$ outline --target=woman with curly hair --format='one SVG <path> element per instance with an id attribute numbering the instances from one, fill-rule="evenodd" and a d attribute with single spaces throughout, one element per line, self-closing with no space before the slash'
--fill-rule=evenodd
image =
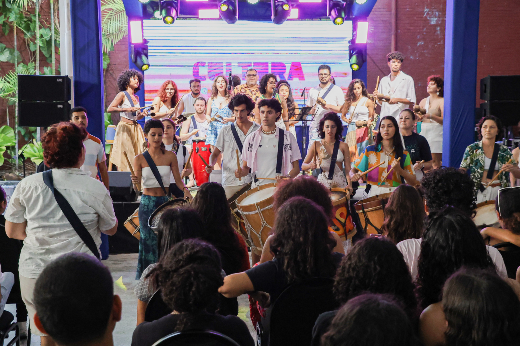
<path id="1" fill-rule="evenodd" d="M 178 90 L 176 83 L 172 80 L 166 80 L 161 86 L 158 91 L 157 95 L 154 99 L 152 104 L 155 115 L 152 115 L 151 118 L 160 120 L 174 116 L 175 107 L 179 99 Z"/>
<path id="2" fill-rule="evenodd" d="M 341 116 L 342 120 L 349 124 L 346 141 L 351 151 L 351 154 L 354 159 L 360 156 L 368 145 L 372 143 L 372 135 L 369 130 L 371 124 L 374 120 L 375 111 L 375 105 L 373 101 L 369 99 L 367 90 L 363 81 L 359 79 L 355 79 L 349 84 L 345 102 L 341 110 Z M 349 118 L 345 117 L 348 111 Z"/>
<path id="3" fill-rule="evenodd" d="M 163 300 L 173 312 L 153 322 L 143 322 L 133 331 L 132 346 L 143 346 L 152 345 L 162 338 L 172 333 L 194 330 L 212 330 L 228 336 L 240 345 L 253 346 L 254 342 L 245 323 L 239 318 L 235 316 L 222 316 L 215 313 L 218 303 L 219 295 L 218 290 L 223 281 L 221 261 L 218 251 L 211 245 L 203 241 L 192 239 L 188 239 L 176 244 L 159 262 L 155 268 L 150 272 L 150 278 L 157 287 L 161 287 Z"/>
<path id="4" fill-rule="evenodd" d="M 119 171 L 131 171 L 124 156 L 123 152 L 127 153 L 129 157 L 135 157 L 143 152 L 143 144 L 145 140 L 143 130 L 136 120 L 142 119 L 147 113 L 147 111 L 141 111 L 140 108 L 139 98 L 136 94 L 140 89 L 141 84 L 143 83 L 143 77 L 141 73 L 135 70 L 126 70 L 120 74 L 117 81 L 119 92 L 110 105 L 107 110 L 108 113 L 118 113 L 121 118 L 114 122 L 117 126 L 113 145 L 110 154 L 110 162 L 116 165 Z"/>
<path id="5" fill-rule="evenodd" d="M 417 190 L 413 187 L 406 184 L 401 185 L 391 194 L 384 210 L 385 219 L 382 228 L 383 234 L 396 244 L 407 239 L 417 239 L 421 238 L 424 225 L 424 220 L 426 216 L 423 199 Z"/>
<path id="6" fill-rule="evenodd" d="M 260 117 L 260 111 L 258 105 L 259 101 L 266 99 L 270 99 L 274 98 L 279 102 L 282 107 L 281 117 L 276 121 L 276 126 L 284 130 L 289 130 L 288 102 L 286 98 L 280 96 L 280 95 L 276 89 L 277 83 L 277 79 L 276 75 L 272 74 L 265 74 L 261 79 L 259 83 L 259 90 L 261 94 L 258 98 L 256 104 L 255 111 L 254 109 L 255 121 L 256 123 L 261 124 Z"/>
<path id="7" fill-rule="evenodd" d="M 281 98 L 285 99 L 287 104 L 289 125 L 289 131 L 296 137 L 295 124 L 296 126 L 297 121 L 290 121 L 296 118 L 299 114 L 300 110 L 298 105 L 295 101 L 293 96 L 291 87 L 288 81 L 284 80 L 280 80 L 276 85 L 278 91 Z"/>
<path id="8" fill-rule="evenodd" d="M 403 310 L 400 304 L 390 295 L 371 294 L 367 293 L 352 299 L 345 304 L 338 312 L 336 316 L 332 321 L 330 329 L 323 337 L 321 341 L 321 345 L 328 346 L 356 346 L 360 345 L 369 346 L 414 346 L 418 345 L 417 339 L 414 332 L 414 326 Z"/>
<path id="9" fill-rule="evenodd" d="M 450 277 L 446 282 L 443 289 L 442 301 L 431 305 L 421 313 L 420 324 L 420 333 L 424 346 L 430 346 L 445 345 L 449 346 L 468 345 L 472 346 L 483 345 L 499 345 L 510 346 L 517 345 L 520 338 L 520 301 L 512 285 L 498 276 L 492 271 L 466 268 L 462 268 Z"/>
<path id="10" fill-rule="evenodd" d="M 366 293 L 389 294 L 395 296 L 412 322 L 417 321 L 417 303 L 414 292 L 414 286 L 407 266 L 401 254 L 394 244 L 385 238 L 365 238 L 354 245 L 348 254 L 344 257 L 336 274 L 333 291 L 338 303 L 343 305 L 353 298 Z M 326 332 L 332 320 L 339 311 L 335 310 L 321 314 L 317 320 L 313 332 L 313 340 L 312 345 L 318 345 L 322 335 Z"/>
<path id="11" fill-rule="evenodd" d="M 20 256 L 19 273 L 21 292 L 31 319 L 30 325 L 34 326 L 35 307 L 33 297 L 33 291 L 36 280 L 46 265 L 61 255 L 71 252 L 78 252 L 96 255 L 85 243 L 72 226 L 57 203 L 52 190 L 44 183 L 43 174 L 50 174 L 56 191 L 62 194 L 79 217 L 87 232 L 91 235 L 98 253 L 101 242 L 101 233 L 112 235 L 117 232 L 117 222 L 109 192 L 101 182 L 90 177 L 90 172 L 80 170 L 86 157 L 83 142 L 87 136 L 87 131 L 69 122 L 62 122 L 51 126 L 42 138 L 44 164 L 53 170 L 35 174 L 23 179 L 16 187 L 11 197 L 5 213 L 7 237 L 24 241 Z M 38 330 L 31 327 L 31 331 L 42 338 L 42 345 L 53 345 L 52 340 Z"/>
<path id="12" fill-rule="evenodd" d="M 499 189 L 509 186 L 509 175 L 511 174 L 518 179 L 520 178 L 520 169 L 517 164 L 512 158 L 512 154 L 508 147 L 503 145 L 497 144 L 496 141 L 501 138 L 502 126 L 500 119 L 491 115 L 483 117 L 477 125 L 480 141 L 469 145 L 466 149 L 460 167 L 464 172 L 470 169 L 470 176 L 474 183 L 474 189 L 473 193 L 477 203 L 493 200 L 497 197 Z M 496 180 L 492 180 L 498 172 L 501 172 Z"/>
<path id="13" fill-rule="evenodd" d="M 228 90 L 228 80 L 222 74 L 221 76 L 216 77 L 212 86 L 212 95 L 207 103 L 206 114 L 211 120 L 206 136 L 206 144 L 210 144 L 213 148 L 216 144 L 217 138 L 221 128 L 233 122 L 235 119 L 232 112 L 228 106 L 232 96 Z"/>

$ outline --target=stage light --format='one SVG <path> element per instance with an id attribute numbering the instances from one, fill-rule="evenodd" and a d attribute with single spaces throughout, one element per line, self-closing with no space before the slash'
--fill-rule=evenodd
<path id="1" fill-rule="evenodd" d="M 260 1 L 258 0 L 247 0 L 248 3 L 252 4 L 256 4 Z"/>
<path id="2" fill-rule="evenodd" d="M 366 3 L 368 1 L 366 0 L 355 0 L 356 3 L 360 5 L 362 5 Z"/>
<path id="3" fill-rule="evenodd" d="M 345 13 L 345 5 L 346 4 L 341 1 L 333 1 L 329 3 L 330 7 L 329 16 L 332 22 L 336 25 L 341 25 L 344 23 Z"/>
<path id="4" fill-rule="evenodd" d="M 138 44 L 143 43 L 143 38 L 142 21 L 138 20 L 133 20 L 131 21 L 130 22 L 130 31 L 131 43 L 135 44 L 137 43 Z"/>
<path id="5" fill-rule="evenodd" d="M 272 16 L 272 20 L 274 24 L 281 24 L 285 22 L 289 16 L 291 12 L 291 8 L 289 4 L 284 0 L 280 1 L 276 0 L 271 0 Z"/>
<path id="6" fill-rule="evenodd" d="M 199 19 L 217 19 L 220 17 L 219 10 L 217 9 L 199 9 Z"/>
<path id="7" fill-rule="evenodd" d="M 368 22 L 357 22 L 356 26 L 355 35 L 355 43 L 358 44 L 366 44 L 367 42 L 368 28 Z"/>
<path id="8" fill-rule="evenodd" d="M 149 3 L 151 1 L 149 0 L 139 0 L 140 3 L 145 4 Z"/>
<path id="9" fill-rule="evenodd" d="M 132 44 L 131 49 L 131 55 L 132 61 L 140 70 L 145 71 L 149 69 L 150 65 L 148 58 L 148 46 L 145 44 Z"/>
<path id="10" fill-rule="evenodd" d="M 178 14 L 178 2 L 176 1 L 161 1 L 160 4 L 160 10 L 162 19 L 165 24 L 173 24 Z"/>
<path id="11" fill-rule="evenodd" d="M 358 71 L 363 65 L 366 61 L 366 45 L 351 45 L 349 49 L 349 63 L 353 71 Z"/>
<path id="12" fill-rule="evenodd" d="M 229 0 L 223 0 L 219 5 L 219 13 L 221 18 L 229 24 L 234 24 L 238 19 L 237 7 L 235 1 Z"/>

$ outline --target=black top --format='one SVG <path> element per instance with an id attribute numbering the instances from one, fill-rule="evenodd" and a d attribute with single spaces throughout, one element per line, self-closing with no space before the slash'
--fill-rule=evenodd
<path id="1" fill-rule="evenodd" d="M 286 282 L 286 274 L 283 269 L 283 262 L 281 258 L 275 258 L 274 259 L 256 266 L 250 269 L 245 272 L 248 276 L 252 283 L 255 291 L 269 292 L 271 305 L 275 302 L 278 297 L 288 285 Z M 335 251 L 332 255 L 337 269 L 344 255 L 336 252 Z"/>
<path id="2" fill-rule="evenodd" d="M 212 330 L 218 332 L 227 336 L 234 340 L 242 346 L 253 346 L 254 342 L 248 329 L 244 321 L 235 316 L 221 316 L 217 314 L 202 313 L 194 316 L 187 327 L 183 328 L 184 331 L 191 330 Z M 179 320 L 183 315 L 179 314 L 170 314 L 158 320 L 151 322 L 144 322 L 137 326 L 133 334 L 131 346 L 145 346 L 152 345 L 160 339 L 172 333 L 177 332 L 176 327 Z"/>
<path id="3" fill-rule="evenodd" d="M 333 310 L 335 311 L 330 311 L 320 314 L 317 319 L 314 326 L 312 333 L 312 339 L 311 346 L 317 346 L 321 345 L 321 339 L 323 335 L 327 332 L 332 322 L 338 311 L 339 310 Z"/>
<path id="4" fill-rule="evenodd" d="M 414 164 L 419 161 L 423 160 L 427 162 L 432 160 L 431 150 L 426 138 L 416 133 L 413 133 L 409 136 L 403 136 L 403 137 L 405 143 L 406 149 L 410 155 L 411 160 L 413 165 Z"/>

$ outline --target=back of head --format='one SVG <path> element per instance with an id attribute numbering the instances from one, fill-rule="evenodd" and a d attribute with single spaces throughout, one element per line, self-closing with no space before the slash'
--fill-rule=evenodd
<path id="1" fill-rule="evenodd" d="M 321 208 L 313 202 L 303 197 L 292 197 L 279 208 L 274 226 L 275 235 L 271 245 L 271 250 L 275 255 L 283 260 L 283 264 L 287 279 L 287 283 L 292 283 L 315 277 L 331 277 L 336 273 L 331 251 L 335 244 L 335 240 L 330 237 L 327 225 L 329 221 Z"/>
<path id="2" fill-rule="evenodd" d="M 60 122 L 60 123 L 52 125 L 42 137 L 42 141 L 44 164 L 52 168 L 70 168 L 75 166 L 79 161 L 83 148 L 83 142 L 87 137 L 87 132 L 83 129 L 69 122 Z"/>
<path id="3" fill-rule="evenodd" d="M 406 310 L 409 317 L 415 316 L 416 306 L 416 300 L 414 292 L 414 287 L 410 273 L 401 253 L 393 243 L 385 238 L 378 238 L 372 237 L 358 241 L 348 253 L 342 261 L 336 275 L 333 291 L 337 301 L 342 305 L 352 298 L 366 292 L 382 294 L 392 294 L 402 303 Z"/>
<path id="4" fill-rule="evenodd" d="M 412 324 L 398 302 L 396 302 L 391 295 L 368 294 L 364 294 L 348 301 L 338 312 L 332 322 L 328 332 L 323 335 L 321 344 L 325 346 L 406 346 L 417 345 Z"/>
<path id="5" fill-rule="evenodd" d="M 496 345 L 507 346 L 518 345 L 520 338 L 520 301 L 511 286 L 494 272 L 483 270 L 474 270 L 463 268 L 449 278 L 444 286 L 442 304 L 448 326 L 445 334 L 446 340 L 446 345 Z"/>
<path id="6" fill-rule="evenodd" d="M 499 190 L 497 198 L 495 202 L 496 209 L 499 213 L 501 220 L 503 223 L 505 228 L 516 234 L 520 234 L 520 187 L 512 187 L 510 188 L 504 188 Z"/>
<path id="7" fill-rule="evenodd" d="M 473 195 L 474 183 L 468 175 L 458 169 L 449 167 L 443 167 L 438 169 L 433 169 L 426 173 L 421 182 L 422 189 L 423 189 L 427 207 L 432 212 L 441 209 L 447 205 L 454 206 L 467 214 L 471 215 L 475 207 Z"/>
<path id="8" fill-rule="evenodd" d="M 113 282 L 110 272 L 103 264 L 93 257 L 85 254 L 69 253 L 58 258 L 45 267 L 36 282 L 34 292 L 34 298 L 37 314 L 46 332 L 58 343 L 62 345 L 73 344 L 85 344 L 99 340 L 103 337 L 106 332 L 113 305 Z"/>
<path id="9" fill-rule="evenodd" d="M 426 214 L 424 210 L 424 204 L 422 198 L 417 190 L 412 186 L 404 184 L 398 187 L 391 195 L 384 211 L 385 216 L 385 220 L 382 227 L 388 238 L 396 244 L 405 239 L 417 239 L 421 238 L 422 232 L 424 225 L 424 221 Z"/>
<path id="10" fill-rule="evenodd" d="M 463 266 L 483 269 L 488 268 L 496 270 L 487 250 L 483 239 L 471 218 L 464 213 L 453 207 L 447 207 L 439 211 L 430 213 L 423 236 L 418 264 L 417 291 L 421 309 L 439 301 L 443 284 L 449 276 Z"/>

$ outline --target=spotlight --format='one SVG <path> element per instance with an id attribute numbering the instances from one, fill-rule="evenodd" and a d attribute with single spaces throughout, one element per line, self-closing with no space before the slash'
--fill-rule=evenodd
<path id="1" fill-rule="evenodd" d="M 143 19 L 161 19 L 161 16 L 158 2 L 153 1 L 143 5 Z"/>
<path id="2" fill-rule="evenodd" d="M 178 2 L 176 1 L 161 1 L 160 4 L 160 11 L 162 19 L 165 24 L 173 24 L 178 14 Z"/>
<path id="3" fill-rule="evenodd" d="M 131 55 L 132 61 L 140 70 L 145 71 L 149 69 L 150 65 L 148 58 L 148 48 L 147 44 L 132 44 L 131 49 Z"/>
<path id="4" fill-rule="evenodd" d="M 238 19 L 237 6 L 234 0 L 224 0 L 220 2 L 219 7 L 219 13 L 221 18 L 229 24 L 234 24 Z"/>
<path id="5" fill-rule="evenodd" d="M 366 3 L 368 1 L 366 0 L 355 0 L 356 3 L 360 5 L 362 5 Z"/>
<path id="6" fill-rule="evenodd" d="M 149 0 L 139 0 L 140 3 L 145 4 L 149 3 L 151 1 Z"/>
<path id="7" fill-rule="evenodd" d="M 272 20 L 274 24 L 279 24 L 277 25 L 284 23 L 291 13 L 291 8 L 289 4 L 284 0 L 271 0 L 272 16 Z"/>
<path id="8" fill-rule="evenodd" d="M 346 4 L 341 1 L 333 1 L 329 3 L 330 5 L 329 17 L 335 25 L 341 25 L 344 23 L 345 13 L 345 5 Z"/>
<path id="9" fill-rule="evenodd" d="M 351 45 L 349 49 L 349 63 L 353 71 L 357 71 L 362 67 L 366 60 L 366 45 Z"/>

